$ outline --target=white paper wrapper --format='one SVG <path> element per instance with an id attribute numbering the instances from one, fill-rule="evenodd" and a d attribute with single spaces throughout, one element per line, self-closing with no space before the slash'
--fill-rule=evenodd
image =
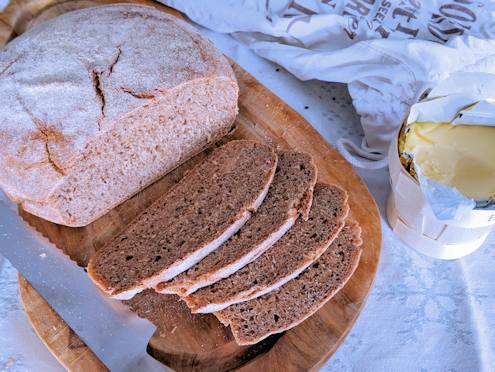
<path id="1" fill-rule="evenodd" d="M 448 79 L 437 85 L 428 95 L 428 99 L 413 105 L 406 121 L 407 125 L 417 122 L 444 122 L 454 125 L 472 125 L 495 126 L 495 101 L 491 98 L 495 96 L 495 75 L 487 73 L 463 73 L 454 74 Z M 465 196 L 457 190 L 430 179 L 423 175 L 420 167 L 415 162 L 415 169 L 418 175 L 419 183 L 422 191 L 430 205 L 434 214 L 439 220 L 450 221 L 459 221 L 464 219 L 480 204 Z M 495 214 L 495 205 L 493 204 L 484 206 L 488 210 L 492 210 Z"/>
<path id="2" fill-rule="evenodd" d="M 454 124 L 495 126 L 495 74 L 474 72 L 461 72 L 454 74 L 449 78 L 436 85 L 429 93 L 427 99 L 413 105 L 406 120 L 407 124 L 424 121 L 437 122 L 449 122 Z M 465 108 L 472 105 L 472 107 Z"/>

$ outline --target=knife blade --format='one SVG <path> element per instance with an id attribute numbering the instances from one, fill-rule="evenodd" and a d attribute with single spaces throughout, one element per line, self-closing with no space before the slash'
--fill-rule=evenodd
<path id="1" fill-rule="evenodd" d="M 150 322 L 132 313 L 119 301 L 108 299 L 94 286 L 84 270 L 38 232 L 23 221 L 17 212 L 17 207 L 0 190 L 0 251 L 25 278 L 111 371 L 162 371 L 166 368 L 146 352 L 147 345 L 156 327 Z"/>

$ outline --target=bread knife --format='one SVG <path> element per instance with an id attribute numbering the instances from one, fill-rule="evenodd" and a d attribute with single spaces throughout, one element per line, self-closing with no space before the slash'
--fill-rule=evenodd
<path id="1" fill-rule="evenodd" d="M 132 313 L 119 301 L 109 299 L 93 285 L 83 268 L 79 267 L 59 249 L 21 219 L 17 212 L 17 207 L 0 190 L 0 251 L 25 278 L 111 371 L 164 371 L 165 367 L 149 355 L 146 351 L 147 345 L 156 327 L 150 322 Z"/>

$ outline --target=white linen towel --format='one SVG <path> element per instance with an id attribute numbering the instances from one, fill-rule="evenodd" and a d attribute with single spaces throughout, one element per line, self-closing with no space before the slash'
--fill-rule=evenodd
<path id="1" fill-rule="evenodd" d="M 231 34 L 261 56 L 279 64 L 302 80 L 316 79 L 326 81 L 346 83 L 357 112 L 360 116 L 365 136 L 362 144 L 358 145 L 341 138 L 338 143 L 339 150 L 355 166 L 377 169 L 386 165 L 386 154 L 389 144 L 411 105 L 426 95 L 435 84 L 457 71 L 473 71 L 495 73 L 495 2 L 486 0 L 286 0 L 160 0 L 161 2 L 186 14 L 191 20 L 215 31 Z"/>

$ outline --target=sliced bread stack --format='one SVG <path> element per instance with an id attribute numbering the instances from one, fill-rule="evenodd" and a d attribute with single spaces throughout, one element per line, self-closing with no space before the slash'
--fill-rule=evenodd
<path id="1" fill-rule="evenodd" d="M 274 290 L 297 276 L 307 267 L 320 257 L 336 237 L 344 225 L 344 221 L 348 213 L 347 196 L 345 192 L 338 187 L 319 184 L 315 188 L 313 205 L 310 212 L 308 220 L 299 219 L 294 226 L 265 253 L 257 259 L 227 278 L 200 290 L 185 298 L 186 302 L 193 312 L 209 313 L 221 310 L 230 305 L 252 299 Z"/>
<path id="2" fill-rule="evenodd" d="M 274 333 L 281 332 L 300 323 L 321 307 L 345 284 L 356 268 L 360 257 L 360 229 L 357 223 L 346 221 L 349 211 L 346 192 L 336 185 L 316 184 L 317 170 L 310 156 L 292 151 L 275 151 L 266 145 L 251 141 L 232 141 L 214 151 L 212 155 L 186 175 L 175 187 L 134 220 L 124 233 L 98 252 L 90 261 L 88 272 L 95 283 L 113 298 L 126 299 L 147 288 L 153 288 L 160 293 L 177 293 L 194 313 L 214 313 L 222 323 L 230 326 L 237 342 L 242 345 L 255 343 Z"/>
<path id="3" fill-rule="evenodd" d="M 200 288 L 205 287 L 233 274 L 265 252 L 293 226 L 298 216 L 302 215 L 303 220 L 307 220 L 312 201 L 313 189 L 316 182 L 316 169 L 309 155 L 288 151 L 278 151 L 278 164 L 274 179 L 268 191 L 268 195 L 259 209 L 246 225 L 215 251 L 210 254 L 197 264 L 168 282 L 161 283 L 154 289 L 160 293 L 176 293 L 180 295 L 188 295 Z"/>
<path id="4" fill-rule="evenodd" d="M 277 163 L 277 155 L 270 147 L 253 141 L 232 141 L 215 150 L 211 156 L 192 170 L 164 196 L 159 199 L 133 221 L 124 232 L 92 257 L 88 266 L 88 273 L 92 280 L 105 292 L 115 299 L 127 299 L 146 288 L 150 288 L 163 281 L 167 281 L 194 265 L 232 236 L 250 217 L 252 212 L 259 207 L 267 193 L 275 172 Z"/>
<path id="5" fill-rule="evenodd" d="M 313 314 L 337 293 L 346 283 L 357 267 L 361 253 L 360 227 L 354 222 L 348 222 L 338 236 L 321 257 L 308 267 L 303 273 L 274 291 L 258 298 L 230 306 L 214 315 L 225 325 L 229 325 L 238 344 L 245 345 L 256 343 L 272 334 L 281 332 L 297 325 Z"/>

